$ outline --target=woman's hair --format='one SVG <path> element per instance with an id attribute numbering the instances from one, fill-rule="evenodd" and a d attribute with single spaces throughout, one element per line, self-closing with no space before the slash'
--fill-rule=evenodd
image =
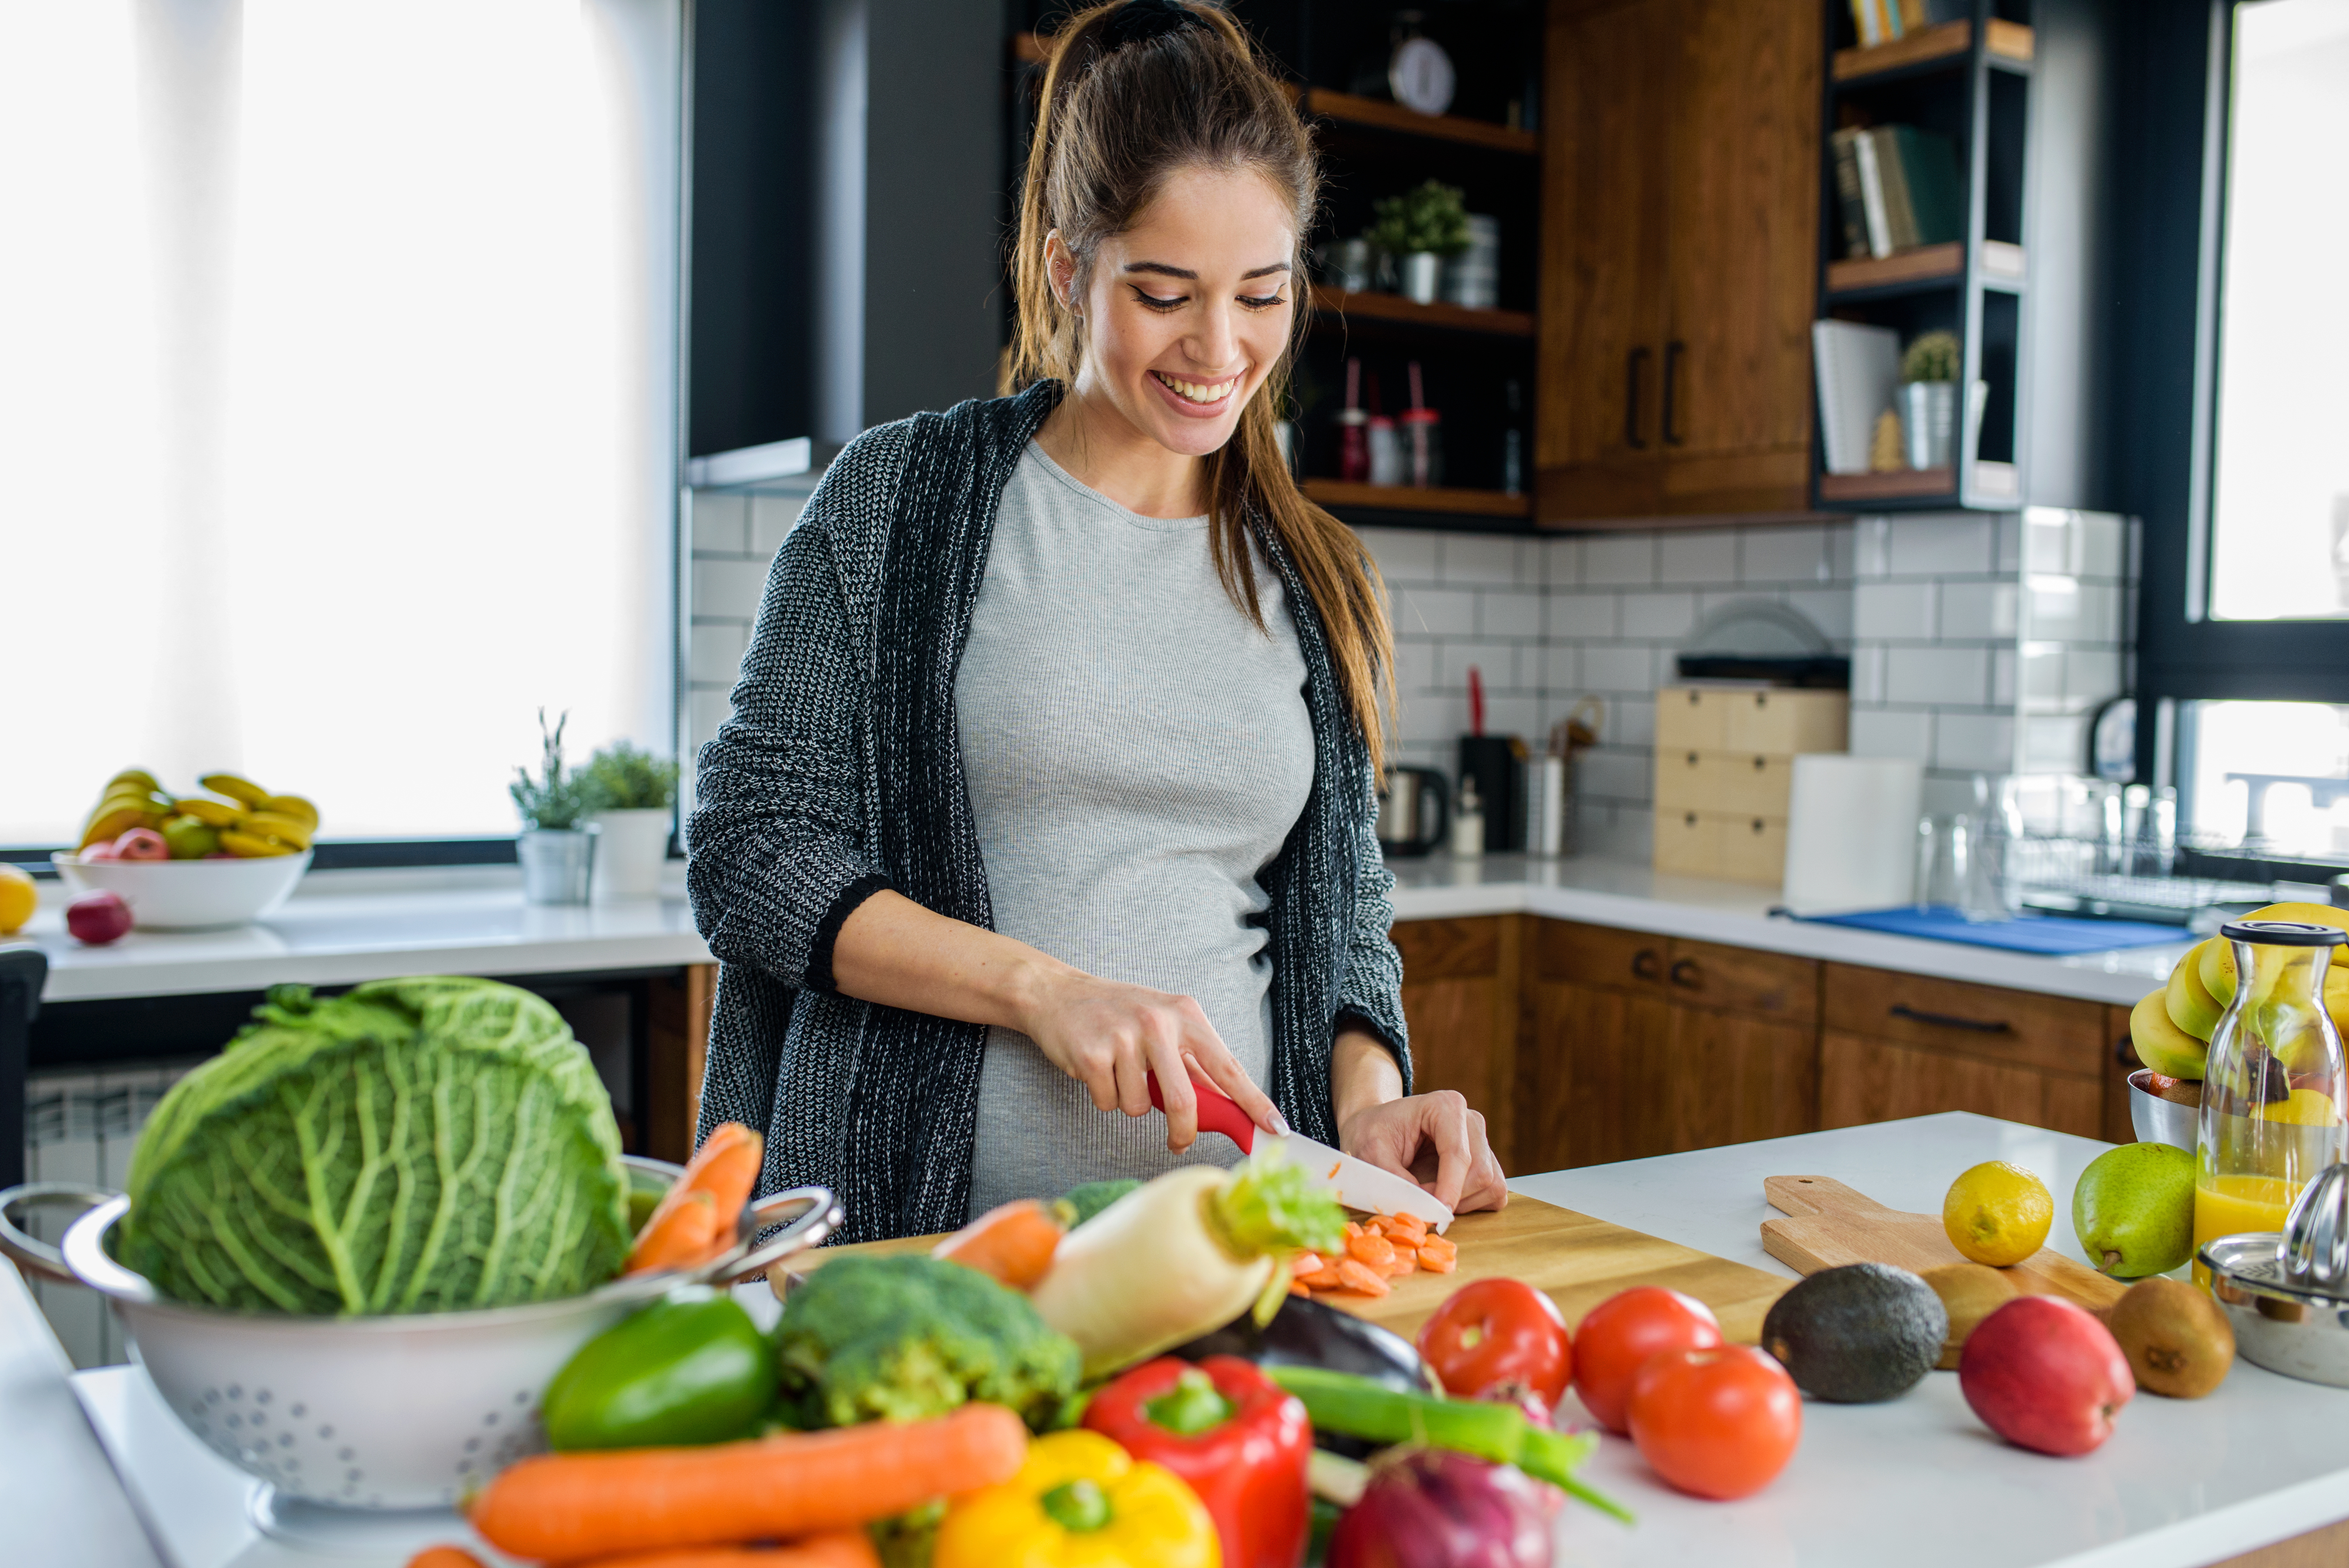
<path id="1" fill-rule="evenodd" d="M 1053 293 L 1046 262 L 1046 237 L 1056 229 L 1077 263 L 1076 294 L 1082 294 L 1101 242 L 1130 226 L 1174 173 L 1189 167 L 1250 171 L 1263 177 L 1289 206 L 1299 251 L 1289 258 L 1296 331 L 1302 333 L 1309 300 L 1301 246 L 1318 202 L 1319 165 L 1311 139 L 1282 85 L 1260 64 L 1242 29 L 1215 5 L 1174 0 L 1114 0 L 1078 13 L 1050 39 L 1038 124 L 1028 163 L 1013 256 L 1018 323 L 1009 369 L 1013 389 L 1050 377 L 1071 384 L 1082 355 L 1082 323 Z M 1295 340 L 1242 411 L 1233 439 L 1207 459 L 1211 551 L 1226 593 L 1260 628 L 1264 624 L 1247 542 L 1250 521 L 1276 535 L 1289 555 L 1322 623 L 1344 696 L 1375 765 L 1382 757 L 1385 728 L 1381 687 L 1391 673 L 1392 641 L 1381 583 L 1368 553 L 1350 530 L 1302 495 L 1284 459 L 1275 433 Z"/>

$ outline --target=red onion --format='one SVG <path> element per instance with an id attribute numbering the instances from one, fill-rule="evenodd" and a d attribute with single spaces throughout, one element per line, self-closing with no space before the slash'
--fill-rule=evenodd
<path id="1" fill-rule="evenodd" d="M 1483 1389 L 1474 1397 L 1480 1400 L 1515 1405 L 1525 1413 L 1528 1421 L 1537 1428 L 1555 1430 L 1557 1427 L 1554 1411 L 1537 1391 L 1518 1379 L 1506 1379 Z"/>
<path id="2" fill-rule="evenodd" d="M 1396 1450 L 1376 1463 L 1362 1500 L 1341 1516 L 1330 1540 L 1326 1568 L 1551 1568 L 1551 1522 L 1563 1502 L 1562 1493 L 1514 1468 L 1439 1449 Z"/>

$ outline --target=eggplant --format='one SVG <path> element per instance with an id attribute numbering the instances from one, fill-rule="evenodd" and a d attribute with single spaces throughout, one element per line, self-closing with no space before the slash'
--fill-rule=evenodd
<path id="1" fill-rule="evenodd" d="M 1210 1356 L 1233 1356 L 1263 1367 L 1297 1366 L 1349 1373 L 1403 1393 L 1440 1393 L 1440 1388 L 1409 1339 L 1329 1305 L 1291 1295 L 1267 1326 L 1258 1329 L 1248 1314 L 1170 1353 L 1193 1361 Z M 1355 1439 L 1316 1430 L 1316 1445 L 1350 1458 L 1366 1458 L 1377 1446 Z"/>

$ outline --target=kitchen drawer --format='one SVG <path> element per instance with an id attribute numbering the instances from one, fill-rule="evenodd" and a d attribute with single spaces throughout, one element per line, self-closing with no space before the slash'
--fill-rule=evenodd
<path id="1" fill-rule="evenodd" d="M 1714 817 L 1717 868 L 1712 874 L 1726 880 L 1775 885 L 1784 882 L 1787 823 L 1783 818 L 1723 814 Z"/>
<path id="2" fill-rule="evenodd" d="M 1792 757 L 1758 753 L 1720 753 L 1712 758 L 1712 773 L 1716 791 L 1709 809 L 1727 813 L 1784 819 L 1790 814 Z"/>
<path id="3" fill-rule="evenodd" d="M 1847 748 L 1848 695 L 1842 692 L 1770 688 L 1718 694 L 1723 727 L 1720 747 L 1731 752 L 1789 756 L 1809 752 L 1841 752 Z M 1662 732 L 1659 705 L 1659 736 Z"/>
<path id="4" fill-rule="evenodd" d="M 1818 1018 L 1822 965 L 1818 961 L 1676 937 L 1668 954 L 1667 985 L 1676 1004 L 1760 1015 L 1808 1026 Z"/>
<path id="5" fill-rule="evenodd" d="M 1402 960 L 1405 983 L 1494 975 L 1500 969 L 1501 916 L 1485 916 L 1454 919 L 1427 919 L 1395 922 L 1390 934 Z"/>
<path id="6" fill-rule="evenodd" d="M 1834 963 L 1827 966 L 1825 986 L 1826 1027 L 1930 1051 L 2013 1063 L 2040 1069 L 2101 1078 L 2106 1059 L 2103 1006 L 2096 1003 Z"/>
<path id="7" fill-rule="evenodd" d="M 1660 687 L 1656 696 L 1655 743 L 1660 751 L 1693 749 L 1718 750 L 1727 747 L 1727 711 L 1733 698 L 1746 694 L 1730 689 L 1685 686 Z"/>
<path id="8" fill-rule="evenodd" d="M 1613 988 L 1661 991 L 1664 985 L 1670 940 L 1662 936 L 1609 927 L 1588 925 L 1544 918 L 1540 922 L 1537 947 L 1537 975 L 1539 980 Z"/>
<path id="9" fill-rule="evenodd" d="M 2100 1086 L 2092 1078 L 1895 1045 L 1838 1032 L 1831 1027 L 1821 1036 L 1819 1055 L 1818 1125 L 1831 1129 L 1960 1110 L 2091 1138 L 2101 1136 Z"/>
<path id="10" fill-rule="evenodd" d="M 1727 788 L 1724 753 L 1692 748 L 1658 747 L 1655 758 L 1654 802 L 1658 811 L 1718 810 L 1723 809 L 1722 802 Z"/>
<path id="11" fill-rule="evenodd" d="M 1720 873 L 1721 818 L 1710 813 L 1684 808 L 1680 810 L 1657 810 L 1654 820 L 1653 869 L 1660 873 L 1718 877 Z"/>

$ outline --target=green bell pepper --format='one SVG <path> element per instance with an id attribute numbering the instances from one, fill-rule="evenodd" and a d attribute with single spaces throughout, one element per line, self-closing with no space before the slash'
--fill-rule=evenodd
<path id="1" fill-rule="evenodd" d="M 709 1444 L 746 1437 L 776 1398 L 778 1377 L 771 1349 L 743 1307 L 724 1295 L 678 1295 L 656 1303 L 587 1342 L 550 1382 L 542 1405 L 550 1445 L 559 1450 Z"/>

